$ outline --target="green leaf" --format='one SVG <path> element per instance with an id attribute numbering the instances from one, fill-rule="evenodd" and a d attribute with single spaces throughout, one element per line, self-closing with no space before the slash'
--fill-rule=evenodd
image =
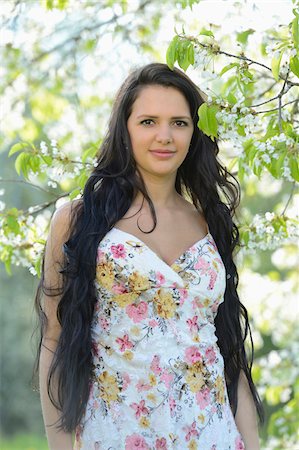
<path id="1" fill-rule="evenodd" d="M 81 192 L 81 188 L 77 188 L 75 189 L 69 194 L 70 200 L 72 200 L 78 196 Z"/>
<path id="2" fill-rule="evenodd" d="M 80 188 L 84 189 L 84 187 L 88 178 L 88 175 L 84 170 L 79 176 L 77 181 L 80 187 Z"/>
<path id="3" fill-rule="evenodd" d="M 230 104 L 235 105 L 233 104 L 237 103 L 237 99 L 233 93 L 231 92 L 229 92 L 226 98 L 227 98 L 227 100 Z"/>
<path id="4" fill-rule="evenodd" d="M 280 155 L 276 161 L 275 160 L 274 167 L 275 165 L 275 170 L 277 177 L 280 177 L 282 173 L 282 169 L 284 165 L 284 161 L 286 156 L 287 150 L 285 149 Z"/>
<path id="5" fill-rule="evenodd" d="M 293 20 L 292 23 L 292 34 L 295 48 L 297 51 L 298 53 L 299 49 L 299 20 L 297 15 Z"/>
<path id="6" fill-rule="evenodd" d="M 178 50 L 179 36 L 175 36 L 171 42 L 167 50 L 166 55 L 166 59 L 167 65 L 171 68 L 169 69 L 173 69 L 175 63 L 177 59 L 178 54 Z"/>
<path id="7" fill-rule="evenodd" d="M 208 30 L 204 28 L 199 32 L 199 35 L 205 35 L 203 36 L 213 37 L 214 39 L 214 35 L 212 31 L 210 30 Z"/>
<path id="8" fill-rule="evenodd" d="M 181 68 L 185 71 L 186 71 L 190 64 L 189 62 L 188 53 L 188 48 L 190 44 L 191 43 L 187 40 L 184 40 L 179 42 L 178 53 L 178 63 Z"/>
<path id="9" fill-rule="evenodd" d="M 190 64 L 193 65 L 194 63 L 194 48 L 192 43 L 190 41 L 188 48 L 188 59 Z"/>
<path id="10" fill-rule="evenodd" d="M 5 269 L 7 273 L 7 274 L 11 276 L 12 275 L 11 266 L 11 259 L 8 259 L 4 261 Z"/>
<path id="11" fill-rule="evenodd" d="M 54 0 L 47 0 L 46 3 L 46 8 L 52 10 L 54 6 Z M 43 3 L 43 0 L 41 0 L 41 3 Z"/>
<path id="12" fill-rule="evenodd" d="M 38 172 L 38 171 L 40 167 L 40 163 L 41 161 L 39 156 L 37 155 L 31 155 L 29 162 L 30 167 L 34 173 Z"/>
<path id="13" fill-rule="evenodd" d="M 9 157 L 16 153 L 29 147 L 31 145 L 25 142 L 18 142 L 11 147 L 8 155 Z"/>
<path id="14" fill-rule="evenodd" d="M 212 105 L 208 106 L 205 102 L 199 107 L 198 112 L 199 119 L 198 123 L 198 127 L 208 136 L 214 141 L 214 140 L 217 136 L 218 127 L 218 123 L 216 118 L 216 114 L 219 110 L 218 106 L 214 105 Z"/>
<path id="15" fill-rule="evenodd" d="M 6 219 L 6 225 L 10 232 L 11 232 L 17 235 L 18 234 L 20 233 L 20 226 L 16 217 L 9 215 L 8 215 Z"/>
<path id="16" fill-rule="evenodd" d="M 219 76 L 221 76 L 228 71 L 235 67 L 239 66 L 239 64 L 237 63 L 231 63 L 229 64 L 224 67 L 223 68 L 220 73 Z"/>
<path id="17" fill-rule="evenodd" d="M 298 182 L 299 182 L 299 166 L 297 158 L 295 156 L 291 156 L 289 159 L 290 169 L 292 177 Z"/>
<path id="18" fill-rule="evenodd" d="M 255 33 L 255 30 L 253 29 L 249 29 L 242 32 L 237 33 L 237 41 L 242 44 L 246 45 L 248 40 L 248 38 L 251 34 Z"/>
<path id="19" fill-rule="evenodd" d="M 88 158 L 92 158 L 93 159 L 96 155 L 98 151 L 98 148 L 95 146 L 91 146 L 83 152 L 82 158 L 82 162 L 85 163 Z"/>
<path id="20" fill-rule="evenodd" d="M 290 68 L 293 73 L 298 77 L 299 77 L 299 58 L 296 56 L 295 56 L 290 59 Z"/>
<path id="21" fill-rule="evenodd" d="M 17 156 L 15 163 L 15 168 L 19 176 L 21 173 L 22 172 L 25 178 L 28 178 L 28 174 L 30 167 L 30 159 L 31 155 L 27 153 L 23 152 Z"/>
<path id="22" fill-rule="evenodd" d="M 43 255 L 43 253 L 41 253 L 38 258 L 35 262 L 34 267 L 37 273 L 38 278 L 40 278 L 41 274 L 41 267 Z"/>
<path id="23" fill-rule="evenodd" d="M 279 79 L 279 74 L 281 61 L 283 53 L 284 52 L 280 52 L 278 58 L 274 57 L 272 58 L 271 65 L 272 72 L 275 79 L 277 82 Z"/>

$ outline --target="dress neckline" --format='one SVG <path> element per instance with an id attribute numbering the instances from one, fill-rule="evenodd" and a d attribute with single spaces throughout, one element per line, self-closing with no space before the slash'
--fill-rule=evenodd
<path id="1" fill-rule="evenodd" d="M 143 241 L 134 235 L 130 233 L 120 229 L 116 227 L 113 227 L 112 230 L 115 230 L 120 233 L 128 236 L 141 244 L 152 254 L 160 261 L 172 270 L 172 267 L 184 256 L 191 250 L 191 248 L 198 245 L 206 240 L 211 237 L 211 235 L 209 231 L 207 233 L 204 237 L 198 240 L 191 245 L 181 254 L 170 264 L 167 262 L 152 249 Z"/>

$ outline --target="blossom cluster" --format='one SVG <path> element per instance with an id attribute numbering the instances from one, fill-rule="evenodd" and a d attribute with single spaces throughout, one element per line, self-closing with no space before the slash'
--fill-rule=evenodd
<path id="1" fill-rule="evenodd" d="M 257 214 L 253 217 L 251 225 L 248 231 L 248 242 L 246 246 L 246 251 L 253 254 L 257 249 L 260 250 L 274 249 L 283 243 L 296 242 L 299 236 L 298 228 L 294 221 L 286 221 L 284 225 L 280 218 L 271 212 L 267 212 L 263 215 Z"/>

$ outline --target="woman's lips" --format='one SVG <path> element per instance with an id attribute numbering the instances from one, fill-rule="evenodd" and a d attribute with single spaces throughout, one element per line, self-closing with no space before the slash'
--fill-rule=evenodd
<path id="1" fill-rule="evenodd" d="M 151 150 L 150 152 L 154 155 L 159 157 L 162 158 L 168 158 L 172 156 L 176 152 L 171 151 L 159 150 Z"/>

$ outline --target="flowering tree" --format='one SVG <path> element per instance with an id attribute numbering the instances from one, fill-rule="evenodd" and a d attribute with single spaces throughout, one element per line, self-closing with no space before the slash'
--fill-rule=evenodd
<path id="1" fill-rule="evenodd" d="M 277 29 L 270 29 L 253 48 L 251 40 L 256 33 L 253 28 L 237 30 L 230 36 L 220 35 L 219 27 L 210 23 L 209 30 L 197 21 L 186 30 L 186 24 L 174 35 L 164 53 L 157 52 L 158 43 L 154 41 L 154 33 L 159 31 L 163 15 L 159 2 L 141 0 L 137 2 L 122 1 L 86 2 L 82 7 L 69 0 L 48 0 L 31 7 L 22 2 L 10 2 L 10 18 L 3 23 L 8 35 L 2 58 L 6 63 L 4 90 L 16 124 L 4 120 L 7 133 L 2 138 L 2 145 L 10 161 L 14 161 L 15 169 L 20 178 L 12 178 L 17 186 L 15 192 L 20 192 L 23 187 L 35 189 L 40 193 L 39 201 L 21 206 L 0 202 L 0 258 L 9 274 L 13 272 L 12 265 L 27 266 L 33 275 L 40 275 L 41 260 L 51 214 L 60 203 L 80 197 L 90 171 L 96 163 L 96 157 L 110 103 L 110 94 L 95 95 L 103 90 L 101 82 L 113 61 L 123 58 L 123 42 L 152 58 L 166 60 L 171 69 L 175 64 L 206 81 L 206 101 L 199 109 L 199 128 L 210 137 L 218 140 L 228 168 L 240 179 L 245 196 L 257 198 L 260 204 L 247 200 L 242 204 L 240 227 L 243 251 L 240 256 L 240 266 L 247 259 L 250 263 L 257 250 L 273 251 L 278 248 L 286 248 L 293 253 L 298 233 L 294 202 L 299 174 L 298 162 L 299 126 L 299 3 L 294 1 L 291 21 Z M 298 425 L 295 421 L 295 396 L 298 391 L 298 371 L 291 365 L 295 347 L 290 335 L 298 333 L 292 320 L 286 319 L 287 329 L 274 339 L 269 321 L 277 321 L 277 310 L 272 306 L 270 319 L 257 303 L 256 334 L 258 362 L 254 374 L 264 398 L 268 420 L 263 432 L 266 448 L 291 448 Z M 24 30 L 25 19 L 32 21 L 33 33 L 27 44 L 21 47 L 19 41 L 9 37 L 9 31 L 17 22 L 20 31 Z M 199 1 L 191 0 L 169 1 L 165 7 L 181 11 L 196 6 Z M 276 183 L 283 196 L 262 197 Z M 285 288 L 281 280 L 275 279 L 282 296 L 294 288 L 294 284 Z M 10 175 L 1 179 L 0 196 L 12 180 Z M 39 11 L 52 20 L 52 26 L 40 22 Z M 117 49 L 112 56 L 104 47 L 112 44 Z M 100 56 L 102 70 L 96 70 L 96 59 Z M 72 6 L 78 14 L 66 14 Z M 263 273 L 265 259 L 257 271 Z M 272 379 L 269 385 L 269 367 L 272 368 Z M 141 53 L 136 52 L 136 58 L 142 61 Z M 179 28 L 182 21 L 176 16 Z"/>

